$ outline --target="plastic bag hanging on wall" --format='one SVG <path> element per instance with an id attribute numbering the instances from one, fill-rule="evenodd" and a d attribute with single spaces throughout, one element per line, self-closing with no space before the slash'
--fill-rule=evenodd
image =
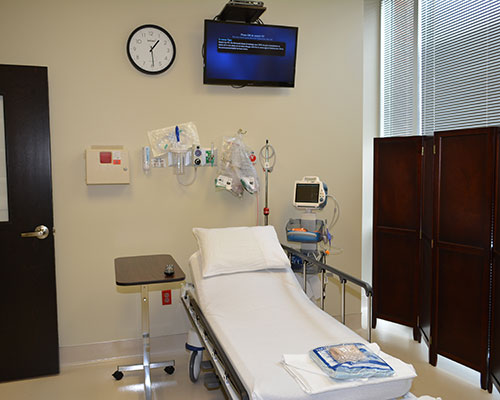
<path id="1" fill-rule="evenodd" d="M 192 122 L 188 122 L 147 132 L 153 157 L 159 157 L 171 152 L 177 152 L 186 151 L 197 145 L 200 145 L 200 142 L 196 125 Z"/>
<path id="2" fill-rule="evenodd" d="M 251 194 L 259 192 L 259 182 L 254 163 L 256 159 L 254 152 L 243 142 L 243 135 L 245 132 L 240 129 L 235 137 L 224 137 L 222 147 L 221 155 L 217 177 L 215 181 L 216 188 L 220 189 L 224 189 L 229 191 L 236 196 L 241 197 L 245 191 Z"/>

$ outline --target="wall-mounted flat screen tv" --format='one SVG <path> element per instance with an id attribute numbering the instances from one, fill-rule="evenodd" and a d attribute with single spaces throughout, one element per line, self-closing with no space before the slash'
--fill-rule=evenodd
<path id="1" fill-rule="evenodd" d="M 297 43 L 298 28 L 285 26 L 224 22 L 212 20 L 205 20 L 204 43 L 204 84 L 212 84 L 241 86 L 245 85 L 258 86 L 294 87 L 295 81 Z"/>

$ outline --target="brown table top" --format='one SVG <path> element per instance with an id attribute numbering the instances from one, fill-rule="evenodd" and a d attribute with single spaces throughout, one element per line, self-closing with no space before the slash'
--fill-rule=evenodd
<path id="1" fill-rule="evenodd" d="M 156 283 L 166 283 L 182 281 L 185 279 L 185 274 L 171 255 L 161 254 L 157 255 L 149 255 L 125 257 L 115 258 L 115 270 L 116 284 L 122 286 L 151 284 Z M 165 267 L 169 264 L 174 264 L 174 273 L 171 277 L 164 274 Z"/>

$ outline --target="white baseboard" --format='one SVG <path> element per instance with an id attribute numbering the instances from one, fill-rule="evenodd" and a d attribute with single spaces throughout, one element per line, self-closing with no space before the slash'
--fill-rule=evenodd
<path id="1" fill-rule="evenodd" d="M 86 364 L 119 358 L 138 357 L 142 357 L 143 346 L 142 339 L 130 339 L 128 340 L 122 340 L 73 346 L 68 346 L 60 347 L 60 365 L 63 366 Z M 183 349 L 187 338 L 187 334 L 177 334 L 150 338 L 151 352 L 152 355 L 179 351 Z"/>

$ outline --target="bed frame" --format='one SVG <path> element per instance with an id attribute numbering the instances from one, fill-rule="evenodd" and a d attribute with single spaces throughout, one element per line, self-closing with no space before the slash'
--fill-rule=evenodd
<path id="1" fill-rule="evenodd" d="M 220 385 L 227 395 L 229 399 L 249 400 L 250 397 L 241 379 L 227 356 L 196 301 L 190 292 L 192 285 L 185 284 L 182 291 L 181 299 L 194 328 L 195 328 L 201 341 L 211 360 L 211 366 L 219 381 Z M 371 342 L 372 310 L 372 302 L 373 292 L 372 288 L 368 283 L 361 280 L 323 263 L 313 258 L 307 256 L 295 249 L 282 245 L 283 248 L 290 258 L 293 255 L 300 258 L 303 264 L 303 271 L 306 271 L 307 266 L 317 266 L 321 272 L 322 291 L 321 304 L 323 309 L 325 294 L 325 273 L 330 273 L 336 276 L 340 279 L 342 293 L 341 308 L 341 313 L 342 323 L 345 324 L 345 285 L 349 282 L 363 289 L 368 300 L 367 326 L 368 334 L 368 341 Z"/>

